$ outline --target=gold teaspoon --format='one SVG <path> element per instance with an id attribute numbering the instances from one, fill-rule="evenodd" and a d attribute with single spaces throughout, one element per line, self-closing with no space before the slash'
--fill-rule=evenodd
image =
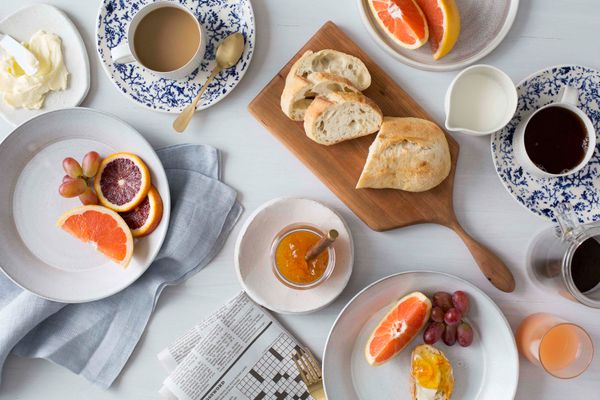
<path id="1" fill-rule="evenodd" d="M 194 114 L 199 101 L 210 83 L 218 73 L 225 69 L 232 67 L 239 61 L 243 53 L 245 44 L 243 35 L 238 32 L 226 37 L 218 47 L 216 53 L 216 62 L 217 64 L 193 101 L 181 112 L 173 123 L 173 128 L 180 133 L 186 129 Z"/>

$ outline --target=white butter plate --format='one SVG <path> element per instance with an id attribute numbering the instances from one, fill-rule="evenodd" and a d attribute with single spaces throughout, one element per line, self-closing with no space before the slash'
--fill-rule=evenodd
<path id="1" fill-rule="evenodd" d="M 353 268 L 354 254 L 353 240 L 350 231 L 343 220 L 332 210 L 320 203 L 309 199 L 287 198 L 279 198 L 265 203 L 250 215 L 241 230 L 235 246 L 235 262 L 236 272 L 241 285 L 250 297 L 259 304 L 275 312 L 286 314 L 299 314 L 312 312 L 321 309 L 335 300 L 347 285 Z M 271 244 L 277 233 L 287 226 L 298 223 L 305 223 L 315 226 L 323 231 L 335 228 L 339 233 L 339 238 L 334 242 L 335 256 L 335 267 L 330 277 L 317 287 L 303 290 L 289 288 L 279 281 L 273 273 L 271 258 Z"/>
<path id="2" fill-rule="evenodd" d="M 329 399 L 360 400 L 385 400 L 410 399 L 409 375 L 410 371 L 410 354 L 416 345 L 423 343 L 421 334 L 394 358 L 381 366 L 373 367 L 367 363 L 364 353 L 366 343 L 373 330 L 394 302 L 413 291 L 420 291 L 430 296 L 437 291 L 465 291 L 470 297 L 471 309 L 467 317 L 475 331 L 474 343 L 465 349 L 456 344 L 450 348 L 439 341 L 434 346 L 442 350 L 453 365 L 455 384 L 453 398 L 464 400 L 486 399 L 505 400 L 514 399 L 518 383 L 519 361 L 515 340 L 509 325 L 501 311 L 487 295 L 470 283 L 457 277 L 444 273 L 420 271 L 399 273 L 382 279 L 368 286 L 355 296 L 340 313 L 329 334 L 326 344 L 323 362 L 323 377 L 326 394 Z"/>
<path id="3" fill-rule="evenodd" d="M 128 124 L 108 114 L 83 108 L 72 108 L 45 113 L 26 122 L 14 130 L 0 145 L 0 227 L 0 269 L 18 285 L 40 296 L 51 300 L 69 303 L 92 301 L 109 296 L 127 287 L 143 274 L 159 251 L 167 231 L 170 211 L 170 197 L 167 179 L 160 160 L 148 142 Z M 136 239 L 133 258 L 125 270 L 107 259 L 90 246 L 79 241 L 54 225 L 63 212 L 81 205 L 79 198 L 65 199 L 58 194 L 58 187 L 64 175 L 62 160 L 69 155 L 81 161 L 84 154 L 92 150 L 98 151 L 103 157 L 115 152 L 127 151 L 139 155 L 148 166 L 152 174 L 152 181 L 162 197 L 164 208 L 162 220 L 156 230 L 145 238 Z"/>
<path id="4" fill-rule="evenodd" d="M 78 106 L 83 100 L 87 94 L 90 86 L 90 70 L 88 56 L 84 43 L 76 27 L 64 13 L 55 7 L 45 4 L 36 4 L 22 9 L 8 16 L 0 21 L 0 32 L 8 34 L 20 42 L 27 41 L 39 30 L 57 34 L 62 39 L 62 48 L 66 67 L 69 73 L 67 89 L 63 91 L 50 92 L 46 98 L 43 106 L 40 110 L 13 109 L 0 100 L 0 116 L 15 127 L 32 118 L 45 112 Z"/>
<path id="5" fill-rule="evenodd" d="M 446 56 L 439 60 L 434 60 L 428 43 L 415 50 L 406 49 L 398 45 L 379 25 L 375 19 L 369 5 L 369 0 L 357 0 L 360 14 L 366 28 L 373 40 L 389 54 L 407 65 L 424 70 L 437 71 L 444 71 L 460 69 L 474 63 L 492 52 L 503 40 L 508 33 L 515 19 L 518 10 L 519 0 L 496 0 L 492 1 L 470 0 L 456 0 L 461 19 L 461 32 L 455 47 Z"/>

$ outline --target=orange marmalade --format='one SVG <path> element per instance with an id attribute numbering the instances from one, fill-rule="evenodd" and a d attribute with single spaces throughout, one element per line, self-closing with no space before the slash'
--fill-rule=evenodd
<path id="1" fill-rule="evenodd" d="M 318 234 L 301 228 L 292 231 L 284 236 L 279 243 L 275 251 L 275 264 L 280 274 L 287 280 L 300 285 L 312 283 L 320 279 L 327 269 L 329 262 L 329 257 L 328 250 L 324 251 L 315 258 L 307 262 L 305 259 L 307 253 L 321 238 Z"/>

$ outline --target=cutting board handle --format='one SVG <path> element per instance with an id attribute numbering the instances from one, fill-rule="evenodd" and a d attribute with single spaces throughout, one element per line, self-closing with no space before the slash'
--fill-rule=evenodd
<path id="1" fill-rule="evenodd" d="M 515 281 L 511 272 L 501 259 L 491 251 L 471 237 L 462 227 L 457 221 L 451 221 L 447 226 L 455 231 L 463 241 L 469 250 L 480 269 L 489 281 L 497 288 L 505 292 L 512 292 L 515 288 Z"/>

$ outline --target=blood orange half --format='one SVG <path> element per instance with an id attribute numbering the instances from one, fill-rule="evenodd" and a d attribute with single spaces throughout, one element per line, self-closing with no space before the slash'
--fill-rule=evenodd
<path id="1" fill-rule="evenodd" d="M 396 43 L 404 48 L 413 49 L 419 48 L 427 42 L 429 35 L 429 30 L 425 16 L 414 0 L 368 0 L 372 13 L 380 26 Z"/>
<path id="2" fill-rule="evenodd" d="M 94 182 L 94 188 L 98 197 L 100 204 L 114 211 L 121 212 L 130 211 L 143 201 L 151 187 L 151 178 L 149 170 L 145 164 L 138 156 L 128 153 L 116 153 L 103 160 L 100 166 Z"/>
<path id="3" fill-rule="evenodd" d="M 432 307 L 431 302 L 428 297 L 418 291 L 407 295 L 394 304 L 391 310 L 384 316 L 371 335 L 366 345 L 365 352 L 367 362 L 372 365 L 379 365 L 391 359 L 407 346 L 418 334 L 423 327 L 428 321 Z"/>
<path id="4" fill-rule="evenodd" d="M 146 198 L 137 206 L 133 210 L 120 214 L 131 230 L 133 237 L 141 237 L 146 236 L 153 232 L 161 221 L 163 213 L 163 203 L 160 195 L 154 186 L 152 186 Z"/>
<path id="5" fill-rule="evenodd" d="M 101 206 L 90 205 L 77 207 L 64 213 L 55 224 L 73 236 L 86 243 L 93 243 L 99 251 L 115 262 L 126 268 L 132 258 L 134 245 L 132 235 L 129 228 L 123 219 L 116 212 Z"/>

